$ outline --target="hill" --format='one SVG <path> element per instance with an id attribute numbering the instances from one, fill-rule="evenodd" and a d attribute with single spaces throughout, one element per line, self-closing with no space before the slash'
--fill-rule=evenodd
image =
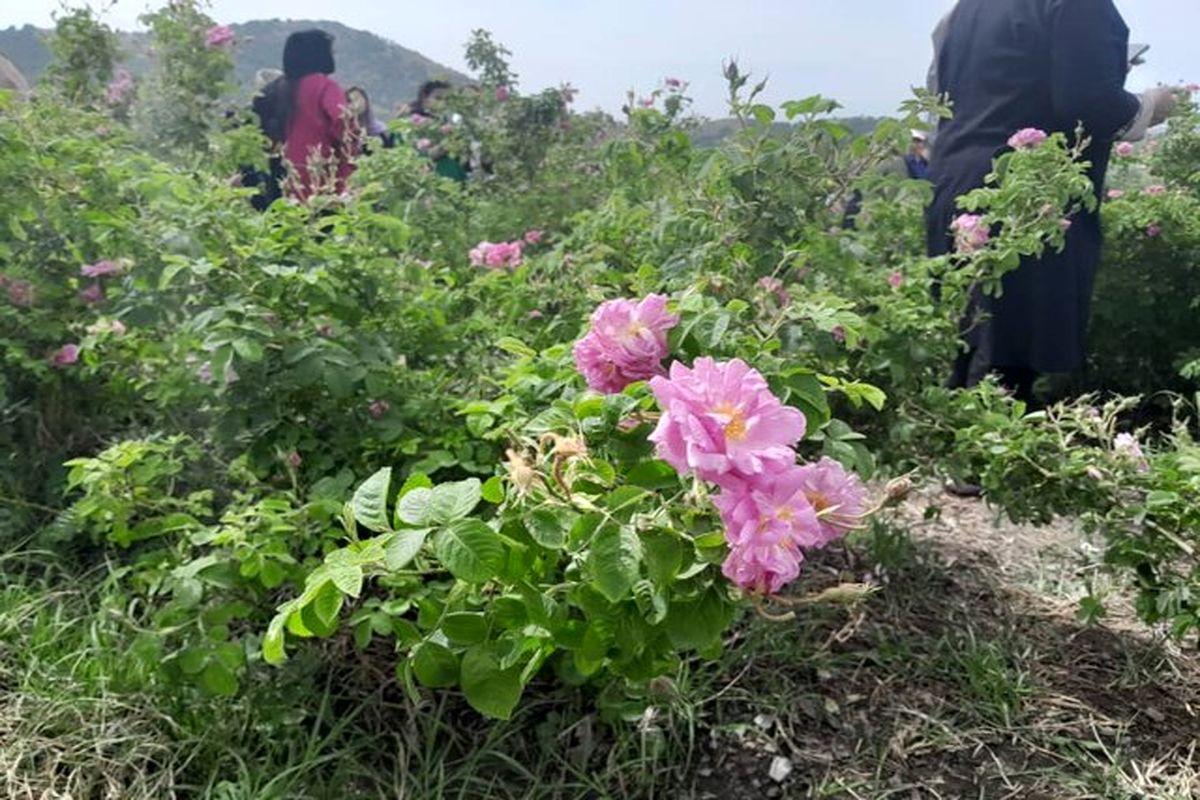
<path id="1" fill-rule="evenodd" d="M 232 26 L 238 35 L 238 45 L 235 50 L 235 74 L 238 85 L 247 91 L 252 84 L 254 74 L 261 68 L 279 68 L 284 42 L 291 32 L 319 26 L 336 37 L 337 78 L 346 86 L 357 85 L 365 88 L 382 114 L 388 113 L 395 105 L 412 100 L 421 82 L 435 78 L 446 79 L 456 83 L 468 82 L 467 77 L 420 54 L 374 34 L 329 21 L 293 20 L 256 20 Z M 0 29 L 0 53 L 6 54 L 31 82 L 35 81 L 49 65 L 51 58 L 45 39 L 49 32 L 29 26 Z M 146 74 L 152 66 L 147 35 L 141 33 L 122 33 L 124 64 L 136 75 Z"/>

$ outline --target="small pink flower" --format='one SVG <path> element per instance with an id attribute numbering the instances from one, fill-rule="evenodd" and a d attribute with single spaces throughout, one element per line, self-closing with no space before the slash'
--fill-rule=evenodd
<path id="1" fill-rule="evenodd" d="M 1116 189 L 1111 189 L 1107 191 L 1106 195 L 1108 199 L 1113 200 L 1119 199 L 1124 197 L 1126 193 L 1122 190 Z"/>
<path id="2" fill-rule="evenodd" d="M 95 278 L 118 274 L 122 271 L 122 267 L 117 263 L 107 260 L 103 260 L 94 264 L 82 266 L 79 273 L 84 277 Z"/>
<path id="3" fill-rule="evenodd" d="M 96 305 L 102 303 L 106 298 L 105 291 L 100 283 L 97 281 L 90 284 L 85 288 L 79 292 L 79 298 L 85 303 L 89 305 Z"/>
<path id="4" fill-rule="evenodd" d="M 664 413 L 650 438 L 656 445 L 658 456 L 683 474 L 694 474 L 703 480 L 722 485 L 738 480 L 746 480 L 793 465 L 796 457 L 793 447 L 804 435 L 807 421 L 799 410 L 783 406 L 771 391 L 762 375 L 739 359 L 722 363 L 703 356 L 690 369 L 677 361 L 670 366 L 669 377 L 655 376 L 650 382 L 650 388 Z"/>
<path id="5" fill-rule="evenodd" d="M 803 554 L 792 543 L 781 543 L 777 545 L 759 546 L 737 546 L 732 548 L 722 566 L 722 573 L 731 581 L 745 591 L 765 595 L 777 594 L 782 588 L 799 577 Z"/>
<path id="6" fill-rule="evenodd" d="M 666 311 L 667 298 L 662 295 L 652 294 L 639 301 L 629 299 L 611 300 L 601 304 L 592 314 L 588 333 L 574 345 L 573 355 L 577 368 L 593 390 L 608 394 L 619 393 L 632 383 L 663 374 L 662 361 L 668 353 L 667 332 L 678 324 L 679 318 Z"/>
<path id="7" fill-rule="evenodd" d="M 780 291 L 784 286 L 782 281 L 777 278 L 770 276 L 764 276 L 757 281 L 755 285 L 757 288 L 769 294 L 774 294 Z"/>
<path id="8" fill-rule="evenodd" d="M 470 264 L 477 267 L 485 266 L 491 269 L 515 268 L 523 264 L 523 242 L 517 241 L 502 243 L 493 243 L 484 241 L 468 252 Z"/>
<path id="9" fill-rule="evenodd" d="M 502 85 L 496 87 L 494 95 L 496 101 L 501 102 L 507 101 L 510 96 L 510 91 L 508 87 Z"/>
<path id="10" fill-rule="evenodd" d="M 1152 224 L 1147 227 L 1145 232 L 1147 237 L 1156 238 L 1160 236 L 1163 230 L 1162 226 L 1158 224 Z"/>
<path id="11" fill-rule="evenodd" d="M 1146 195 L 1153 196 L 1159 196 L 1165 194 L 1167 190 L 1165 186 L 1161 184 L 1155 184 L 1146 187 L 1144 191 Z"/>
<path id="12" fill-rule="evenodd" d="M 449 124 L 444 124 L 439 127 L 439 132 L 444 135 L 450 134 L 453 130 L 453 126 Z"/>
<path id="13" fill-rule="evenodd" d="M 1115 153 L 1121 157 L 1128 157 L 1133 155 L 1135 151 L 1134 145 L 1129 142 L 1119 142 L 1115 148 Z"/>
<path id="14" fill-rule="evenodd" d="M 229 47 L 233 45 L 235 38 L 234 30 L 228 25 L 215 25 L 206 32 L 205 39 L 205 46 L 212 49 Z"/>
<path id="15" fill-rule="evenodd" d="M 951 229 L 955 234 L 956 248 L 958 252 L 967 254 L 976 252 L 985 247 L 990 240 L 990 232 L 982 216 L 973 214 L 962 214 L 953 221 Z"/>
<path id="16" fill-rule="evenodd" d="M 665 86 L 672 89 L 678 89 L 682 87 L 682 82 L 680 79 L 672 77 L 667 77 L 664 82 Z"/>
<path id="17" fill-rule="evenodd" d="M 1025 128 L 1013 134 L 1008 141 L 1008 146 L 1015 150 L 1023 150 L 1032 149 L 1040 145 L 1049 138 L 1045 131 L 1035 128 Z"/>
<path id="18" fill-rule="evenodd" d="M 846 334 L 844 326 L 838 325 L 831 330 L 832 337 L 840 344 L 844 344 L 846 340 Z"/>
<path id="19" fill-rule="evenodd" d="M 639 101 L 639 105 L 643 108 L 652 108 L 655 104 L 655 99 L 652 97 L 643 98 Z"/>
<path id="20" fill-rule="evenodd" d="M 390 404 L 385 400 L 375 400 L 368 405 L 368 413 L 373 419 L 380 420 L 390 409 Z"/>
<path id="21" fill-rule="evenodd" d="M 545 235 L 544 231 L 536 229 L 533 229 L 526 232 L 523 238 L 526 244 L 531 245 L 537 245 L 542 241 Z"/>
<path id="22" fill-rule="evenodd" d="M 1191 93 L 1195 93 L 1200 92 L 1200 83 L 1190 83 L 1184 86 L 1185 91 Z"/>
<path id="23" fill-rule="evenodd" d="M 416 127 L 421 127 L 428 123 L 429 118 L 421 114 L 415 113 L 411 114 L 409 119 L 411 124 Z"/>
<path id="24" fill-rule="evenodd" d="M 418 151 L 424 152 L 428 150 L 432 147 L 432 141 L 428 138 L 423 137 L 417 140 L 415 146 Z"/>
<path id="25" fill-rule="evenodd" d="M 71 343 L 62 346 L 51 355 L 50 360 L 52 364 L 57 367 L 63 367 L 75 364 L 79 360 L 80 348 L 77 344 Z"/>
<path id="26" fill-rule="evenodd" d="M 288 463 L 293 469 L 301 467 L 302 462 L 302 458 L 298 452 L 293 451 L 288 456 Z"/>
<path id="27" fill-rule="evenodd" d="M 544 316 L 543 312 L 537 309 L 533 309 L 527 313 L 527 319 L 535 320 L 542 319 Z"/>
<path id="28" fill-rule="evenodd" d="M 903 274 L 897 271 L 891 273 L 888 277 L 888 284 L 894 289 L 898 289 L 903 286 L 904 280 Z"/>
<path id="29" fill-rule="evenodd" d="M 1127 433 L 1121 433 L 1116 436 L 1113 443 L 1113 449 L 1115 453 L 1134 462 L 1139 472 L 1144 473 L 1150 471 L 1150 466 L 1139 443 L 1134 435 Z"/>

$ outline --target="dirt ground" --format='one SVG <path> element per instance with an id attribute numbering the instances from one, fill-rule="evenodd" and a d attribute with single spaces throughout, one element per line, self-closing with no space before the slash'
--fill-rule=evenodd
<path id="1" fill-rule="evenodd" d="M 734 679 L 715 704 L 707 763 L 684 795 L 702 798 L 1024 798 L 1200 798 L 1200 659 L 1197 652 L 1166 641 L 1136 621 L 1121 587 L 1107 587 L 1108 616 L 1102 625 L 1082 625 L 1076 613 L 1088 582 L 1102 587 L 1098 548 L 1072 523 L 1037 529 L 998 522 L 984 503 L 931 490 L 913 495 L 895 514 L 895 528 L 910 531 L 873 545 L 879 591 L 857 609 L 813 609 L 795 622 L 755 627 L 743 670 L 730 665 Z M 833 552 L 814 565 L 831 582 L 859 578 L 866 565 Z"/>

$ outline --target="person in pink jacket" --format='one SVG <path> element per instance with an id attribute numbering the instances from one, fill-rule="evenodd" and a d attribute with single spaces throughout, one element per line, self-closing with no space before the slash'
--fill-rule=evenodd
<path id="1" fill-rule="evenodd" d="M 359 137 L 353 112 L 341 87 L 330 76 L 335 70 L 332 35 L 320 30 L 294 32 L 286 41 L 283 57 L 284 76 L 287 82 L 286 98 L 288 103 L 284 153 L 290 172 L 289 193 L 305 201 L 316 193 L 344 192 L 346 180 L 354 170 L 354 158 L 357 154 Z"/>

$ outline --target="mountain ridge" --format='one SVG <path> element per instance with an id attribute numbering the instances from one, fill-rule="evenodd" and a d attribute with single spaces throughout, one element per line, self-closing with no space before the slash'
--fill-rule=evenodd
<path id="1" fill-rule="evenodd" d="M 345 86 L 360 86 L 366 90 L 381 115 L 387 115 L 398 106 L 413 99 L 420 84 L 428 80 L 443 79 L 458 84 L 471 82 L 469 77 L 382 36 L 332 21 L 312 20 L 270 19 L 231 24 L 238 39 L 234 49 L 235 81 L 245 95 L 251 90 L 255 73 L 264 68 L 280 69 L 284 42 L 293 31 L 314 28 L 324 29 L 335 37 L 336 78 Z M 0 29 L 0 54 L 6 55 L 33 84 L 50 65 L 51 55 L 46 40 L 52 31 L 27 26 Z M 149 36 L 142 32 L 118 32 L 123 53 L 120 63 L 136 76 L 148 75 L 153 66 Z"/>

